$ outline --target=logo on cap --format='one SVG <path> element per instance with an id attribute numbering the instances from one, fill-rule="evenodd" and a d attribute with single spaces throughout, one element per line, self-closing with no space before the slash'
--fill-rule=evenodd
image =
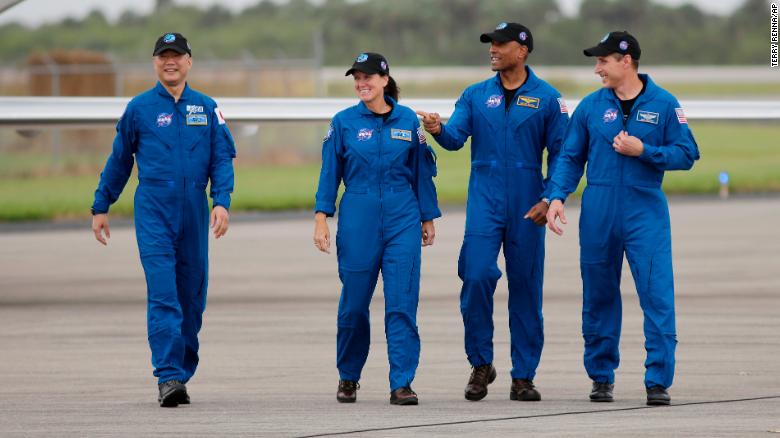
<path id="1" fill-rule="evenodd" d="M 628 49 L 629 45 L 627 41 L 624 40 L 620 42 L 619 45 L 620 50 L 625 51 Z"/>
<path id="2" fill-rule="evenodd" d="M 505 22 L 501 22 L 496 26 L 495 30 L 500 30 L 504 29 L 509 25 Z"/>
<path id="3" fill-rule="evenodd" d="M 527 39 L 527 35 L 525 31 L 523 31 L 519 33 L 519 38 L 521 41 L 525 41 Z"/>
<path id="4" fill-rule="evenodd" d="M 163 41 L 166 43 L 171 43 L 175 41 L 176 39 L 175 35 L 174 35 L 170 33 L 164 36 Z"/>
<path id="5" fill-rule="evenodd" d="M 608 32 L 600 41 L 600 43 L 602 43 L 606 42 L 610 35 Z"/>
<path id="6" fill-rule="evenodd" d="M 364 53 L 362 53 L 356 58 L 356 62 L 360 63 L 364 62 L 368 59 L 368 55 Z"/>
<path id="7" fill-rule="evenodd" d="M 386 71 L 387 69 L 387 63 L 385 61 L 381 61 L 380 65 L 382 69 L 382 70 Z"/>

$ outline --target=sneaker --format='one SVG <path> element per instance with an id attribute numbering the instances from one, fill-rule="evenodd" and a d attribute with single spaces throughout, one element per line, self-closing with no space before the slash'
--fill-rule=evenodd
<path id="1" fill-rule="evenodd" d="M 497 375 L 496 370 L 492 364 L 486 364 L 476 367 L 474 367 L 471 374 L 467 385 L 465 389 L 465 399 L 472 401 L 478 401 L 484 398 L 488 392 L 487 386 L 495 380 Z"/>
<path id="2" fill-rule="evenodd" d="M 657 385 L 646 389 L 647 395 L 647 404 L 652 406 L 657 405 L 670 405 L 671 398 L 666 389 L 661 386 Z"/>
<path id="3" fill-rule="evenodd" d="M 614 402 L 613 394 L 614 384 L 603 382 L 595 382 L 594 380 L 592 387 L 589 397 L 592 402 Z"/>
<path id="4" fill-rule="evenodd" d="M 535 387 L 532 380 L 522 379 L 512 379 L 512 384 L 510 390 L 510 400 L 525 401 L 540 401 L 541 397 L 540 393 Z"/>
<path id="5" fill-rule="evenodd" d="M 360 386 L 357 381 L 339 380 L 337 392 L 337 401 L 341 403 L 354 403 L 356 400 L 356 393 Z"/>
<path id="6" fill-rule="evenodd" d="M 404 387 L 391 392 L 390 403 L 394 405 L 418 405 L 418 398 L 416 393 L 409 387 Z"/>
<path id="7" fill-rule="evenodd" d="M 176 407 L 180 404 L 189 404 L 189 398 L 187 394 L 186 386 L 178 380 L 171 380 L 159 384 L 158 386 L 159 392 L 158 401 L 161 407 Z"/>

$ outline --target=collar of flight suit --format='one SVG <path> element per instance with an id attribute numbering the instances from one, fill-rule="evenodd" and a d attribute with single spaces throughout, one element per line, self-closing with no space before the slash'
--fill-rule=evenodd
<path id="1" fill-rule="evenodd" d="M 540 81 L 533 71 L 529 66 L 525 65 L 524 67 L 528 76 L 526 80 L 516 92 L 517 93 L 523 93 L 528 92 L 538 87 L 540 83 Z M 501 82 L 500 75 L 498 71 L 494 77 L 494 85 L 496 89 L 495 91 L 499 92 L 503 95 L 504 88 Z"/>
<path id="2" fill-rule="evenodd" d="M 387 119 L 386 123 L 396 119 L 400 113 L 397 109 L 398 104 L 394 99 L 387 95 L 384 95 L 385 101 L 387 103 L 391 106 L 391 112 Z M 362 100 L 358 103 L 357 108 L 358 112 L 362 115 L 370 117 L 375 117 L 375 113 L 372 112 L 365 104 Z"/>
<path id="3" fill-rule="evenodd" d="M 632 108 L 636 108 L 640 105 L 652 100 L 658 92 L 658 87 L 647 74 L 639 74 L 640 79 L 646 82 L 644 93 L 638 96 Z M 612 89 L 604 88 L 601 90 L 601 98 L 612 101 L 616 105 L 620 106 L 620 100 Z"/>
<path id="4" fill-rule="evenodd" d="M 615 123 L 611 124 L 599 123 L 596 124 L 598 132 L 602 135 L 605 141 L 611 143 L 615 135 L 625 128 L 627 128 L 629 134 L 634 136 L 642 140 L 648 135 L 661 125 L 661 120 L 656 124 L 636 122 L 633 118 L 629 118 L 624 124 L 619 120 Z M 659 88 L 647 74 L 640 74 L 640 79 L 646 81 L 645 92 L 638 96 L 632 108 L 632 114 L 635 111 L 649 111 L 657 112 L 660 120 L 664 116 L 653 101 L 658 93 Z M 608 102 L 607 107 L 611 106 L 620 112 L 620 101 L 612 89 L 602 88 L 599 92 L 598 99 Z M 597 114 L 595 116 L 600 117 L 605 104 L 595 106 Z"/>
<path id="5" fill-rule="evenodd" d="M 163 85 L 158 81 L 155 87 L 157 94 L 163 97 L 168 99 L 173 100 L 173 97 Z M 185 86 L 179 99 L 179 101 L 185 101 L 190 99 L 192 92 L 190 87 L 188 83 L 185 83 Z"/>

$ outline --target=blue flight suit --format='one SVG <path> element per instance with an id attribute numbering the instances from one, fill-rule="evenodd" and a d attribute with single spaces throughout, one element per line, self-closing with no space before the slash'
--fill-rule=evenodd
<path id="1" fill-rule="evenodd" d="M 186 86 L 178 103 L 158 81 L 156 86 L 131 100 L 118 124 L 112 152 L 108 159 L 95 194 L 93 209 L 94 213 L 107 213 L 110 205 L 118 199 L 130 175 L 135 158 L 137 162 L 139 183 L 134 197 L 134 213 L 137 243 L 146 278 L 148 299 L 147 313 L 148 335 L 155 375 L 160 383 L 171 380 L 188 381 L 195 372 L 198 362 L 198 334 L 206 301 L 207 284 L 209 211 L 205 190 L 210 180 L 210 192 L 214 205 L 229 209 L 234 178 L 232 160 L 235 156 L 234 141 L 215 102 L 209 97 Z"/>
<path id="2" fill-rule="evenodd" d="M 419 359 L 420 343 L 416 321 L 419 292 L 421 246 L 421 222 L 441 217 L 433 179 L 436 173 L 434 151 L 427 145 L 415 112 L 385 96 L 386 101 L 393 107 L 387 120 L 375 116 L 362 102 L 335 115 L 323 144 L 321 170 L 315 210 L 333 217 L 339 186 L 343 179 L 345 190 L 339 205 L 338 229 L 336 239 L 339 276 L 343 286 L 339 302 L 337 328 L 337 367 L 342 380 L 358 381 L 367 358 L 370 338 L 369 305 L 381 270 L 384 283 L 385 309 L 385 329 L 390 367 L 389 377 L 391 391 L 410 385 L 414 378 Z"/>
<path id="3" fill-rule="evenodd" d="M 614 383 L 614 370 L 619 366 L 619 343 L 622 307 L 620 293 L 620 281 L 624 252 L 629 263 L 644 315 L 645 347 L 647 351 L 645 386 L 671 387 L 674 373 L 676 338 L 670 224 L 667 202 L 661 187 L 665 170 L 688 170 L 699 157 L 698 148 L 679 103 L 671 94 L 659 87 L 646 75 L 640 77 L 646 82 L 645 92 L 638 96 L 625 123 L 619 100 L 611 89 L 601 89 L 584 98 L 573 115 L 552 181 L 551 199 L 565 200 L 566 196 L 575 190 L 587 160 L 587 185 L 583 195 L 580 222 L 581 272 L 583 284 L 582 330 L 585 344 L 584 364 L 592 381 Z M 637 157 L 624 156 L 613 149 L 613 139 L 622 130 L 640 139 L 644 145 L 643 153 Z"/>
<path id="4" fill-rule="evenodd" d="M 499 75 L 468 87 L 457 101 L 453 115 L 434 138 L 445 150 L 459 150 L 471 135 L 471 173 L 469 182 L 464 242 L 459 257 L 458 274 L 463 282 L 461 293 L 461 309 L 465 330 L 465 348 L 469 362 L 474 367 L 493 362 L 493 295 L 501 273 L 497 264 L 498 253 L 503 244 L 509 291 L 509 321 L 511 338 L 512 378 L 533 380 L 539 362 L 543 345 L 542 297 L 545 229 L 522 217 L 530 208 L 548 195 L 542 173 L 543 149 L 548 149 L 548 176 L 554 168 L 568 119 L 567 109 L 558 92 L 526 66 L 527 80 L 517 91 L 509 108 L 505 109 L 504 94 Z"/>

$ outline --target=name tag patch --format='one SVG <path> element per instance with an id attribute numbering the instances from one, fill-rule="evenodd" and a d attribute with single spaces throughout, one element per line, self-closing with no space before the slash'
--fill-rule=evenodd
<path id="1" fill-rule="evenodd" d="M 186 117 L 186 124 L 189 126 L 208 126 L 208 121 L 206 114 L 188 114 Z"/>
<path id="2" fill-rule="evenodd" d="M 524 96 L 520 95 L 522 96 L 518 96 L 517 103 L 518 106 L 529 107 L 529 108 L 538 109 L 540 102 L 540 98 L 532 97 L 528 96 Z"/>
<path id="3" fill-rule="evenodd" d="M 657 125 L 659 121 L 659 113 L 639 110 L 637 114 L 637 121 L 647 123 L 655 124 Z"/>
<path id="4" fill-rule="evenodd" d="M 397 129 L 393 128 L 392 130 L 391 128 L 391 138 L 394 139 L 402 140 L 410 142 L 412 141 L 412 134 L 410 130 L 405 130 Z"/>

